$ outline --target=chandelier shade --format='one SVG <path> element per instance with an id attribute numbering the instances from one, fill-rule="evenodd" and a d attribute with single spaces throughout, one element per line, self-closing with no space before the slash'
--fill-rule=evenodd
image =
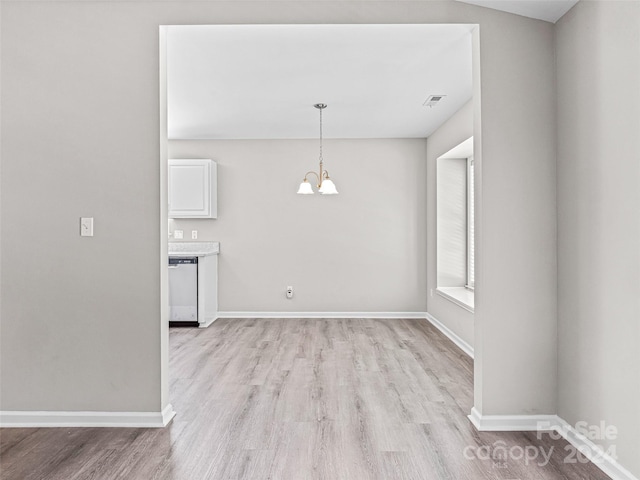
<path id="1" fill-rule="evenodd" d="M 330 178 L 325 178 L 321 185 L 319 189 L 319 193 L 326 195 L 333 194 L 338 194 L 338 192 L 335 185 L 332 180 L 328 179 Z"/>
<path id="2" fill-rule="evenodd" d="M 312 194 L 314 193 L 311 185 L 307 180 L 304 180 L 300 185 L 297 194 L 308 195 L 308 194 Z"/>

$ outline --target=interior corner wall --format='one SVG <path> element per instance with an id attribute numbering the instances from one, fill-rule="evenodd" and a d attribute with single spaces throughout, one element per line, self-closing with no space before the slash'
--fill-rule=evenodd
<path id="1" fill-rule="evenodd" d="M 191 230 L 198 230 L 198 240 L 220 242 L 219 269 L 219 307 L 221 311 L 259 312 L 426 312 L 426 193 L 424 188 L 426 139 L 326 139 L 323 143 L 324 166 L 328 170 L 340 193 L 334 196 L 295 194 L 306 171 L 318 169 L 318 139 L 242 140 L 170 140 L 169 158 L 212 158 L 218 163 L 218 219 L 177 219 L 170 221 L 170 228 L 183 230 L 185 239 L 191 239 Z M 290 284 L 294 290 L 293 299 L 286 299 L 285 290 Z"/>
<path id="2" fill-rule="evenodd" d="M 436 293 L 436 289 L 438 285 L 437 258 L 437 201 L 438 193 L 437 189 L 438 157 L 473 136 L 473 100 L 472 99 L 427 138 L 427 293 L 427 312 L 470 345 L 474 346 L 474 314 Z"/>
<path id="3" fill-rule="evenodd" d="M 583 2 L 579 3 L 557 23 L 558 148 L 559 369 L 558 414 L 571 425 L 581 422 L 599 427 L 602 422 L 617 429 L 617 435 L 594 440 L 636 476 L 640 478 L 640 336 L 640 83 L 640 2 Z"/>
<path id="4" fill-rule="evenodd" d="M 476 233 L 481 236 L 478 257 L 475 321 L 476 379 L 483 387 L 475 392 L 486 413 L 534 413 L 555 410 L 555 345 L 556 331 L 555 240 L 555 119 L 553 25 L 460 2 L 317 1 L 119 2 L 54 0 L 39 2 L 2 2 L 2 100 L 2 231 L 0 389 L 2 410 L 74 410 L 157 411 L 162 407 L 161 306 L 166 300 L 159 271 L 162 243 L 160 212 L 158 27 L 165 24 L 340 23 L 467 23 L 480 25 L 482 96 L 482 210 Z M 95 238 L 78 236 L 78 217 L 95 216 Z"/>

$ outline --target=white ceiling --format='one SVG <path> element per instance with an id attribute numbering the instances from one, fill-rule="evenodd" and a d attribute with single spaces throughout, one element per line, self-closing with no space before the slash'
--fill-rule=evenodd
<path id="1" fill-rule="evenodd" d="M 547 21 L 548 22 L 555 23 L 569 10 L 579 1 L 577 0 L 456 0 L 461 2 L 503 11 L 516 14 L 523 16 Z"/>
<path id="2" fill-rule="evenodd" d="M 312 104 L 327 103 L 323 116 L 325 138 L 394 138 L 427 137 L 472 97 L 471 52 L 471 25 L 454 25 L 264 25 L 170 26 L 167 33 L 168 133 L 170 139 L 227 139 L 314 138 L 318 136 L 318 112 Z M 429 95 L 448 95 L 435 108 L 423 107 Z"/>

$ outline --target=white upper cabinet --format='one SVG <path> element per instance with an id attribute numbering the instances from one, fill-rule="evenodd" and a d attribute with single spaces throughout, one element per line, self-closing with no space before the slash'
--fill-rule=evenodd
<path id="1" fill-rule="evenodd" d="M 209 159 L 169 159 L 168 182 L 169 218 L 217 218 L 217 164 Z"/>

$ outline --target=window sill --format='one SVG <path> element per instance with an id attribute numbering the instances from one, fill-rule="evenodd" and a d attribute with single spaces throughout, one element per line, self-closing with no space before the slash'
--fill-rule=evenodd
<path id="1" fill-rule="evenodd" d="M 474 312 L 474 291 L 463 287 L 438 287 L 436 290 L 437 294 L 449 300 L 464 309 L 472 313 Z"/>

